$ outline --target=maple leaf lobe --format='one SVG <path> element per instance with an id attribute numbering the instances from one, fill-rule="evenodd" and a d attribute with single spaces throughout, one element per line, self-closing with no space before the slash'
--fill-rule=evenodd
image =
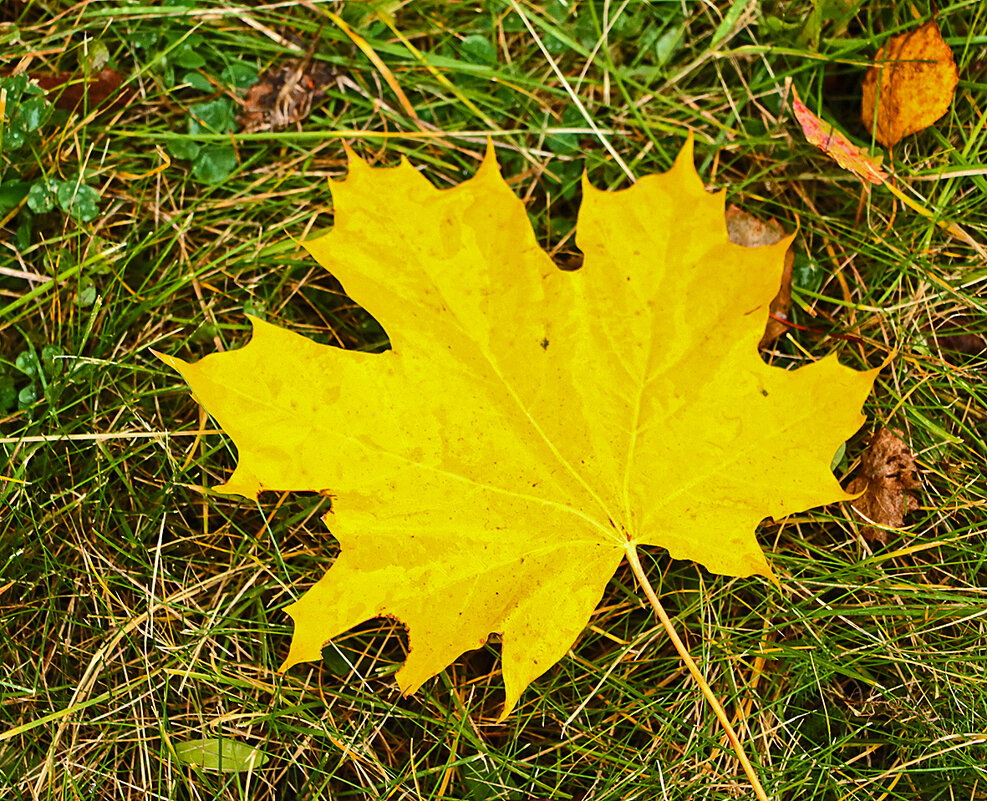
<path id="1" fill-rule="evenodd" d="M 579 271 L 560 271 L 537 243 L 523 204 L 500 177 L 491 148 L 475 177 L 450 189 L 438 190 L 407 163 L 377 170 L 352 156 L 347 179 L 333 184 L 335 228 L 304 246 L 389 333 L 392 350 L 373 355 L 323 346 L 254 318 L 249 345 L 190 364 L 168 358 L 238 447 L 239 465 L 221 490 L 252 496 L 262 489 L 331 491 L 335 499 L 327 525 L 340 544 L 340 556 L 325 576 L 287 610 L 296 625 L 286 666 L 320 657 L 324 642 L 375 616 L 390 615 L 408 626 L 410 652 L 396 679 L 408 693 L 491 634 L 501 632 L 507 714 L 530 682 L 564 656 L 581 633 L 628 546 L 654 544 L 723 574 L 772 575 L 754 534 L 758 522 L 847 497 L 828 468 L 833 452 L 862 424 L 860 409 L 875 374 L 850 371 L 831 357 L 791 372 L 765 365 L 756 351 L 791 238 L 755 250 L 731 244 L 726 235 L 723 194 L 708 194 L 692 165 L 691 139 L 670 170 L 619 192 L 598 191 L 584 178 L 576 241 L 586 258 Z"/>

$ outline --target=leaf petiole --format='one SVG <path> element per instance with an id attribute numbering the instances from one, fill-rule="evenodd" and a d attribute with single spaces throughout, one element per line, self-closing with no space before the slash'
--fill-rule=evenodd
<path id="1" fill-rule="evenodd" d="M 724 710 L 679 636 L 658 598 L 643 569 L 634 544 L 629 542 L 625 546 L 625 555 L 640 586 L 670 638 L 678 654 L 685 664 L 713 710 L 733 748 L 744 770 L 759 801 L 769 801 L 768 797 L 743 749 L 742 745 L 731 724 Z"/>

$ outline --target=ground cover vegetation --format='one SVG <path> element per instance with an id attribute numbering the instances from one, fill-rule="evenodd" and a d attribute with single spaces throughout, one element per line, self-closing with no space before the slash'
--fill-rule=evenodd
<path id="1" fill-rule="evenodd" d="M 931 17 L 932 6 L 871 3 L 423 2 L 408 3 L 6 3 L 0 11 L 4 108 L 0 195 L 0 631 L 0 784 L 4 798 L 175 798 L 722 799 L 748 796 L 751 790 L 721 730 L 624 565 L 571 653 L 529 687 L 511 718 L 497 721 L 503 691 L 497 642 L 466 655 L 410 698 L 400 697 L 393 678 L 406 653 L 401 627 L 380 619 L 335 640 L 318 663 L 275 672 L 287 651 L 289 624 L 281 609 L 321 576 L 336 547 L 320 519 L 329 503 L 317 494 L 266 494 L 255 504 L 209 490 L 229 477 L 236 453 L 150 348 L 192 359 L 246 342 L 249 313 L 323 342 L 369 351 L 388 347 L 384 333 L 297 244 L 333 225 L 326 179 L 345 175 L 344 141 L 375 165 L 393 164 L 404 154 L 440 187 L 471 177 L 489 137 L 546 250 L 565 268 L 580 264 L 572 236 L 583 171 L 601 188 L 667 169 L 691 130 L 700 176 L 743 210 L 797 230 L 788 325 L 762 352 L 771 364 L 792 368 L 833 352 L 855 369 L 878 366 L 895 350 L 865 408 L 868 423 L 833 461 L 844 483 L 879 476 L 881 461 L 866 449 L 880 429 L 895 431 L 910 453 L 895 452 L 901 523 L 877 529 L 844 503 L 762 525 L 758 535 L 781 582 L 722 578 L 653 550 L 644 565 L 687 644 L 720 697 L 772 799 L 973 799 L 986 797 L 985 568 L 984 245 L 987 241 L 987 37 L 980 3 L 944 4 L 936 19 L 959 67 L 955 101 L 937 123 L 883 151 L 900 189 L 933 215 L 917 214 L 883 186 L 866 185 L 805 140 L 791 109 L 793 88 L 808 108 L 866 147 L 872 138 L 860 121 L 861 81 L 881 44 Z M 222 742 L 217 765 L 194 741 Z"/>

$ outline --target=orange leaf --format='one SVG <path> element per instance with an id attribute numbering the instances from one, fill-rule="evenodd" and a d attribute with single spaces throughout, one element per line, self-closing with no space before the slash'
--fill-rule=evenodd
<path id="1" fill-rule="evenodd" d="M 890 147 L 906 136 L 924 129 L 944 115 L 951 105 L 958 80 L 958 72 L 952 51 L 942 38 L 936 19 L 932 19 L 914 31 L 893 37 L 878 51 L 874 65 L 868 71 L 863 82 L 862 121 L 881 144 Z"/>
<path id="2" fill-rule="evenodd" d="M 854 144 L 831 124 L 824 121 L 810 111 L 801 101 L 797 92 L 793 91 L 793 106 L 796 117 L 807 140 L 812 144 L 820 148 L 838 163 L 841 167 L 874 184 L 884 184 L 889 175 L 881 168 L 882 156 L 870 156 L 864 149 Z"/>
<path id="3" fill-rule="evenodd" d="M 581 269 L 566 273 L 539 247 L 524 206 L 500 175 L 491 149 L 473 180 L 439 191 L 406 161 L 394 169 L 374 169 L 353 157 L 346 180 L 333 184 L 335 228 L 304 246 L 387 331 L 392 348 L 382 353 L 357 352 L 320 344 L 255 318 L 250 344 L 191 363 L 165 356 L 237 445 L 238 467 L 221 490 L 254 498 L 263 489 L 321 491 L 334 499 L 326 523 L 340 544 L 340 555 L 328 573 L 288 610 L 296 630 L 285 666 L 319 658 L 324 642 L 377 615 L 393 616 L 409 626 L 409 654 L 396 680 L 410 693 L 465 652 L 501 632 L 507 714 L 528 684 L 566 655 L 584 628 L 622 558 L 637 560 L 636 547 L 656 546 L 722 574 L 773 576 L 754 533 L 760 521 L 849 498 L 829 469 L 833 453 L 864 422 L 860 410 L 876 374 L 842 367 L 834 355 L 792 371 L 768 366 L 757 352 L 771 300 L 776 295 L 790 239 L 751 249 L 730 243 L 724 222 L 724 193 L 708 194 L 695 170 L 690 140 L 668 173 L 646 177 L 624 192 L 600 191 L 584 180 L 576 241 L 586 258 Z"/>

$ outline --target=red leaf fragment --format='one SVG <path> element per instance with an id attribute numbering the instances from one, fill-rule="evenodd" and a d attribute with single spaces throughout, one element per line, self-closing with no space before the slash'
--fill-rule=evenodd
<path id="1" fill-rule="evenodd" d="M 801 101 L 797 93 L 793 91 L 793 108 L 797 119 L 807 140 L 812 144 L 820 148 L 843 168 L 852 172 L 860 178 L 875 184 L 881 184 L 887 181 L 889 176 L 881 167 L 882 157 L 871 156 L 862 148 L 854 144 L 831 124 L 824 121 L 810 111 Z"/>

